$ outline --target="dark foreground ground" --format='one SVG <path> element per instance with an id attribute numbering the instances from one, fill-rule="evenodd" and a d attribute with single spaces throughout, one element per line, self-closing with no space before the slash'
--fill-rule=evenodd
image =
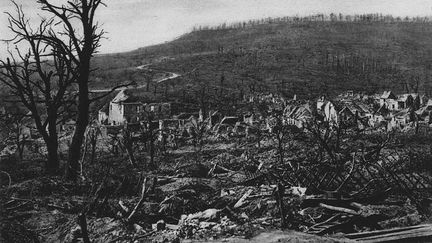
<path id="1" fill-rule="evenodd" d="M 210 143 L 198 152 L 190 145 L 159 153 L 157 160 L 159 169 L 150 170 L 143 167 L 149 159 L 145 153 L 137 153 L 138 168 L 132 168 L 126 156 L 113 156 L 101 153 L 93 164 L 85 162 L 83 176 L 77 183 L 66 182 L 60 177 L 42 176 L 43 162 L 32 161 L 12 162 L 2 161 L 0 209 L 0 242 L 82 242 L 85 235 L 79 215 L 85 215 L 87 234 L 92 242 L 190 242 L 199 241 L 222 242 L 334 242 L 368 241 L 372 242 L 392 240 L 426 242 L 431 241 L 430 210 L 430 172 L 409 172 L 406 166 L 405 174 L 396 174 L 390 169 L 365 172 L 369 167 L 354 168 L 350 163 L 343 170 L 345 174 L 328 176 L 311 170 L 311 175 L 304 172 L 301 168 L 296 170 L 298 176 L 322 185 L 317 187 L 305 181 L 299 186 L 289 181 L 291 170 L 276 163 L 278 156 L 270 140 L 262 142 L 260 148 L 254 147 L 253 153 L 231 140 Z M 323 190 L 325 183 L 339 185 L 339 190 Z M 357 190 L 349 189 L 351 184 L 359 184 Z M 377 172 L 386 172 L 391 174 L 379 177 Z M 417 181 L 411 190 L 407 189 L 412 181 Z M 389 180 L 390 186 L 385 186 L 384 180 Z M 297 152 L 298 156 L 307 152 Z M 362 175 L 367 182 L 363 182 Z"/>

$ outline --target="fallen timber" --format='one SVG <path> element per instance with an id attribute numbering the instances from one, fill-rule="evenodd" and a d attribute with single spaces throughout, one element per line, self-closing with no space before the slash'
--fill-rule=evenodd
<path id="1" fill-rule="evenodd" d="M 404 242 L 409 241 L 416 240 L 416 242 L 430 242 L 432 239 L 432 224 L 425 224 L 421 225 L 407 227 L 403 227 L 384 230 L 380 230 L 367 232 L 356 233 L 350 234 L 346 234 L 345 237 L 358 241 L 365 242 L 393 242 L 397 241 Z"/>

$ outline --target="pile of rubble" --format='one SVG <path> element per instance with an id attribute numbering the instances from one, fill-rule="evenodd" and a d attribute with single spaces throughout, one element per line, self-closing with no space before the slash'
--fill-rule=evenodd
<path id="1" fill-rule="evenodd" d="M 424 218 L 411 203 L 409 199 L 388 199 L 382 204 L 362 204 L 355 201 L 355 199 L 329 193 L 318 195 L 307 195 L 307 189 L 299 187 L 284 188 L 283 186 L 272 185 L 272 186 L 249 187 L 241 186 L 221 189 L 220 194 L 208 205 L 215 207 L 193 213 L 181 215 L 178 224 L 166 224 L 160 220 L 153 228 L 157 230 L 164 230 L 171 235 L 185 239 L 191 238 L 198 239 L 221 238 L 235 235 L 249 238 L 264 230 L 279 228 L 288 228 L 318 235 L 331 235 L 343 232 L 348 237 L 356 237 L 354 233 L 417 225 L 424 221 Z M 432 236 L 432 234 L 425 233 L 424 235 Z"/>
<path id="2" fill-rule="evenodd" d="M 50 241 L 55 238 L 70 241 L 84 240 L 89 235 L 94 242 L 136 242 L 152 240 L 156 242 L 178 242 L 182 240 L 262 239 L 272 232 L 272 240 L 288 237 L 280 230 L 290 232 L 291 236 L 319 241 L 383 241 L 417 239 L 432 239 L 431 225 L 427 224 L 432 210 L 431 196 L 427 186 L 432 184 L 427 173 L 408 174 L 407 170 L 396 167 L 397 163 L 381 160 L 379 164 L 357 163 L 348 163 L 340 167 L 333 167 L 327 164 L 308 166 L 301 165 L 295 170 L 280 166 L 260 158 L 257 163 L 239 163 L 243 158 L 220 154 L 207 164 L 191 164 L 165 176 L 140 172 L 134 175 L 133 184 L 126 180 L 116 183 L 101 183 L 99 188 L 64 184 L 60 179 L 41 178 L 16 184 L 7 188 L 7 200 L 0 202 L 12 223 L 17 218 L 24 219 L 24 226 L 37 233 L 39 239 Z M 132 189 L 132 196 L 127 193 L 113 195 L 125 187 L 124 182 Z M 86 191 L 92 191 L 91 196 L 84 196 Z M 234 164 L 223 163 L 228 158 Z M 35 237 L 29 234 L 24 237 Z"/>

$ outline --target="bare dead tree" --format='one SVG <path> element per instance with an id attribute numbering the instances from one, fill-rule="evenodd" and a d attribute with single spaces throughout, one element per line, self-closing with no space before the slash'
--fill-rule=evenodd
<path id="1" fill-rule="evenodd" d="M 101 134 L 101 131 L 99 126 L 94 126 L 89 130 L 88 135 L 91 148 L 90 163 L 91 164 L 93 164 L 95 160 L 96 154 L 97 145 L 98 139 Z"/>
<path id="2" fill-rule="evenodd" d="M 209 122 L 209 118 L 208 118 L 204 120 L 195 119 L 191 121 L 191 131 L 192 141 L 195 148 L 197 154 L 201 152 L 204 144 L 204 140 L 205 140 L 208 133 L 211 128 L 208 127 Z"/>
<path id="3" fill-rule="evenodd" d="M 63 33 L 56 32 L 53 27 L 59 23 L 53 18 L 42 18 L 37 28 L 30 26 L 29 21 L 25 16 L 21 6 L 13 2 L 17 10 L 16 17 L 9 13 L 8 26 L 10 31 L 14 34 L 14 38 L 6 41 L 20 47 L 28 48 L 22 53 L 17 46 L 15 55 L 10 52 L 10 57 L 5 60 L 0 61 L 0 81 L 10 88 L 12 94 L 19 98 L 19 100 L 30 112 L 36 127 L 43 139 L 47 147 L 48 161 L 46 165 L 47 172 L 54 173 L 58 170 L 59 163 L 58 158 L 58 136 L 57 125 L 61 120 L 62 116 L 69 113 L 69 109 L 73 103 L 65 97 L 71 96 L 69 91 L 72 83 L 76 81 L 79 75 L 73 67 L 73 61 L 72 54 L 74 50 L 72 42 L 65 42 L 61 41 Z"/>
<path id="4" fill-rule="evenodd" d="M 283 112 L 277 110 L 272 112 L 271 117 L 275 120 L 275 124 L 272 128 L 272 134 L 275 138 L 277 142 L 277 149 L 279 157 L 279 161 L 280 165 L 284 165 L 284 156 L 288 143 L 292 143 L 292 142 L 296 137 L 296 136 L 300 134 L 300 129 L 294 125 L 286 124 L 285 125 L 283 114 Z M 291 167 L 292 167 L 291 163 L 289 163 Z"/>
<path id="5" fill-rule="evenodd" d="M 13 56 L 2 63 L 2 81 L 9 86 L 31 112 L 37 127 L 47 145 L 48 151 L 48 167 L 52 172 L 58 169 L 58 157 L 57 153 L 58 141 L 56 126 L 59 118 L 58 114 L 64 106 L 65 95 L 75 83 L 78 87 L 76 125 L 69 152 L 68 164 L 66 172 L 66 178 L 74 180 L 78 177 L 80 152 L 89 118 L 89 105 L 93 100 L 89 98 L 88 82 L 91 71 L 90 62 L 93 55 L 97 50 L 104 33 L 95 21 L 95 13 L 99 6 L 103 5 L 102 0 L 79 0 L 65 1 L 56 5 L 47 0 L 37 0 L 42 10 L 48 13 L 50 18 L 41 18 L 39 25 L 36 29 L 29 25 L 30 20 L 25 18 L 21 7 L 14 2 L 17 8 L 17 17 L 9 14 L 9 28 L 16 36 L 10 41 L 17 45 L 25 43 L 30 50 L 24 54 L 17 50 L 17 60 Z M 46 119 L 41 118 L 46 115 Z"/>
<path id="6" fill-rule="evenodd" d="M 138 167 L 137 166 L 136 159 L 134 153 L 136 143 L 134 135 L 134 133 L 128 124 L 125 124 L 122 130 L 121 135 L 121 140 L 122 144 L 126 151 L 129 159 L 129 161 L 134 168 Z"/>
<path id="7" fill-rule="evenodd" d="M 332 130 L 330 123 L 325 121 L 320 121 L 316 118 L 312 119 L 306 123 L 306 130 L 310 135 L 311 136 L 314 143 L 316 143 L 319 148 L 320 153 L 319 154 L 320 160 L 322 160 L 323 154 L 322 152 L 326 151 L 328 155 L 333 163 L 336 161 L 336 155 L 334 150 L 331 145 L 331 142 L 334 135 L 334 133 Z"/>
<path id="8" fill-rule="evenodd" d="M 42 9 L 54 15 L 64 27 L 63 35 L 69 40 L 61 45 L 67 54 L 67 58 L 73 61 L 73 65 L 69 66 L 77 76 L 75 82 L 78 87 L 78 99 L 77 103 L 78 109 L 76 120 L 76 126 L 69 151 L 68 162 L 66 173 L 66 178 L 75 181 L 78 175 L 80 155 L 86 129 L 89 123 L 89 106 L 92 101 L 89 97 L 89 87 L 88 87 L 91 70 L 91 58 L 100 46 L 100 41 L 103 36 L 104 31 L 100 29 L 98 24 L 95 20 L 95 15 L 96 11 L 101 4 L 103 5 L 102 0 L 81 0 L 67 1 L 67 3 L 60 5 L 55 5 L 45 0 L 37 1 L 42 5 Z M 77 19 L 81 25 L 79 29 L 75 28 L 73 23 Z M 78 30 L 83 33 L 77 34 Z M 62 42 L 58 38 L 57 41 Z"/>
<path id="9" fill-rule="evenodd" d="M 156 168 L 157 166 L 155 162 L 156 151 L 157 147 L 156 146 L 156 142 L 158 138 L 162 131 L 154 124 L 155 118 L 154 114 L 153 112 L 143 111 L 141 115 L 142 123 L 141 121 L 139 140 L 144 144 L 148 151 L 149 152 L 150 160 L 146 165 L 147 168 L 150 169 Z"/>

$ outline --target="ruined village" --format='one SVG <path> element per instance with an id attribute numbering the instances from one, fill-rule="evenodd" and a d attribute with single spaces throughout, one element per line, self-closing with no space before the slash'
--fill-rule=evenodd
<path id="1" fill-rule="evenodd" d="M 13 1 L 6 17 L 8 29 L 16 37 L 7 43 L 16 45 L 16 53 L 9 50 L 6 58 L 0 58 L 0 242 L 363 242 L 432 242 L 432 122 L 431 47 L 427 33 L 432 32 L 432 20 L 428 17 L 395 17 L 389 14 L 321 14 L 248 20 L 229 24 L 194 26 L 191 31 L 171 41 L 119 53 L 98 53 L 106 34 L 96 22 L 95 12 L 102 11 L 108 24 L 113 16 L 99 9 L 106 4 L 99 0 L 76 0 L 57 5 L 45 0 L 40 0 L 34 9 L 54 18 L 40 18 L 34 28 L 25 17 L 30 8 Z M 136 12 L 143 3 L 124 3 Z M 113 3 L 117 11 L 125 11 L 122 7 Z M 84 28 L 73 28 L 77 20 Z M 28 44 L 28 50 L 18 45 Z"/>

